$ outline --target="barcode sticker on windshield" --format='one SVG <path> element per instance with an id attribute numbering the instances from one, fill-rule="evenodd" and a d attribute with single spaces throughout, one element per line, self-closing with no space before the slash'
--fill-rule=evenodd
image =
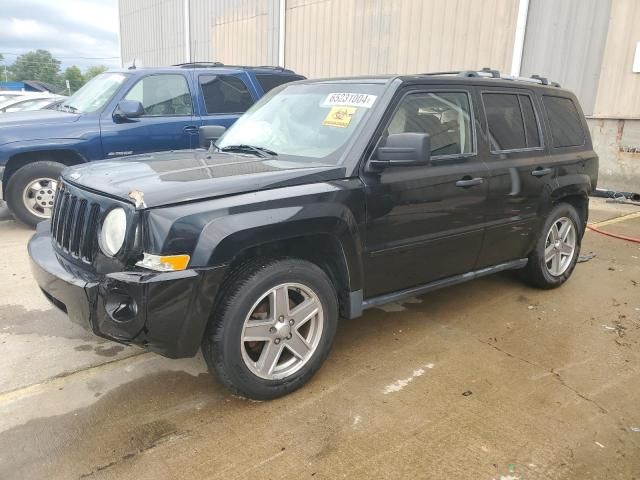
<path id="1" fill-rule="evenodd" d="M 339 106 L 358 107 L 371 108 L 378 96 L 359 93 L 330 93 L 326 98 L 322 105 L 326 107 Z"/>

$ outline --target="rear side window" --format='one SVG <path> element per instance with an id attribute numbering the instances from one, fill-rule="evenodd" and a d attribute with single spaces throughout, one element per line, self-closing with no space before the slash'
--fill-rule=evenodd
<path id="1" fill-rule="evenodd" d="M 212 114 L 220 114 L 243 113 L 251 107 L 253 103 L 253 99 L 246 85 L 241 79 L 234 76 L 226 75 L 200 75 L 199 81 L 204 98 L 207 113 Z"/>
<path id="2" fill-rule="evenodd" d="M 515 150 L 540 147 L 541 143 L 538 122 L 531 99 L 528 95 L 497 93 L 485 93 L 482 95 L 488 124 L 491 147 L 491 151 Z"/>
<path id="3" fill-rule="evenodd" d="M 286 75 L 264 74 L 257 74 L 256 77 L 258 82 L 262 88 L 265 93 L 283 84 L 299 80 L 303 80 L 304 77 L 296 75 Z"/>
<path id="4" fill-rule="evenodd" d="M 543 102 L 548 115 L 551 129 L 554 147 L 566 147 L 583 145 L 585 141 L 585 137 L 584 132 L 578 111 L 572 100 L 568 98 L 551 96 L 543 96 Z"/>

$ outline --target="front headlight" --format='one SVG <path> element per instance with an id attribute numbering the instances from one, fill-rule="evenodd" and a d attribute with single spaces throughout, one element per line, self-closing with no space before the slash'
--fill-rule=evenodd
<path id="1" fill-rule="evenodd" d="M 125 238 L 127 223 L 125 210 L 121 208 L 115 208 L 108 213 L 103 222 L 99 239 L 99 244 L 103 252 L 106 255 L 111 257 L 117 254 L 123 245 Z"/>

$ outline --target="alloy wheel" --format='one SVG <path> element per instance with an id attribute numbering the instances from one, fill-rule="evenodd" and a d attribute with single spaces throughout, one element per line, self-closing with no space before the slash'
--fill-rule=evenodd
<path id="1" fill-rule="evenodd" d="M 293 374 L 303 367 L 313 356 L 318 347 L 324 327 L 324 312 L 318 296 L 310 287 L 297 283 L 284 283 L 276 286 L 265 292 L 257 302 L 253 305 L 244 321 L 241 337 L 241 349 L 244 362 L 251 372 L 262 379 L 277 380 L 285 378 Z"/>
<path id="2" fill-rule="evenodd" d="M 577 240 L 576 229 L 571 220 L 566 217 L 561 217 L 553 223 L 546 237 L 544 258 L 547 270 L 552 276 L 561 276 L 570 266 L 576 251 Z"/>

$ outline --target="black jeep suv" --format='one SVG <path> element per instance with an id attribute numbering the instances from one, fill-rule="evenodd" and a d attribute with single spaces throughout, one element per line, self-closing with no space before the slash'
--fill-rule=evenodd
<path id="1" fill-rule="evenodd" d="M 34 274 L 44 294 L 74 321 L 90 327 L 96 335 L 148 349 L 171 358 L 194 356 L 201 345 L 208 366 L 230 389 L 255 399 L 272 399 L 302 386 L 320 366 L 330 350 L 339 317 L 356 318 L 365 309 L 506 269 L 520 269 L 524 280 L 540 288 L 556 288 L 568 279 L 575 266 L 588 215 L 588 194 L 596 187 L 598 164 L 583 115 L 574 95 L 540 77 L 530 79 L 501 77 L 497 71 L 486 71 L 301 81 L 280 87 L 263 98 L 226 132 L 208 132 L 210 148 L 142 155 L 69 169 L 62 173 L 52 219 L 40 224 L 29 245 Z"/>

